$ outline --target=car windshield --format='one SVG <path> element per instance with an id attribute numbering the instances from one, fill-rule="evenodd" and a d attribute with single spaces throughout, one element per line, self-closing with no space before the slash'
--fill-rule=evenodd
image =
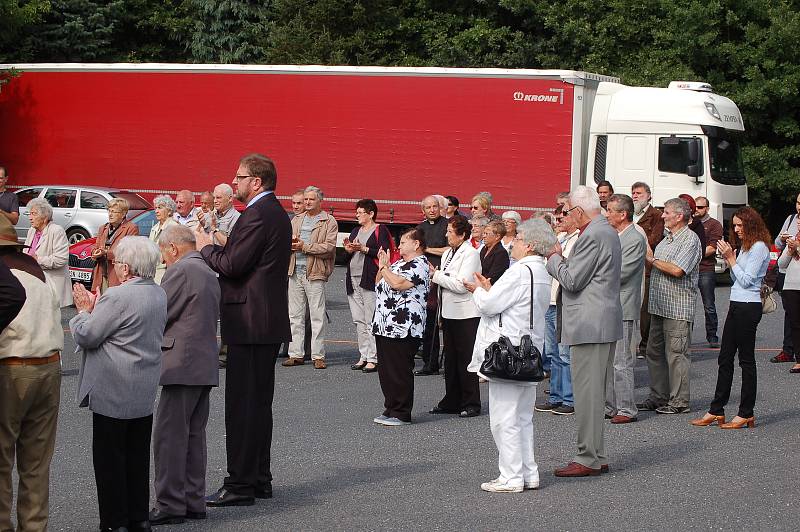
<path id="1" fill-rule="evenodd" d="M 137 225 L 139 231 L 139 235 L 146 236 L 150 234 L 151 229 L 156 222 L 155 214 L 155 210 L 149 210 L 142 213 L 131 219 L 131 221 Z"/>
<path id="2" fill-rule="evenodd" d="M 119 192 L 111 192 L 110 195 L 117 198 L 125 199 L 129 204 L 129 210 L 145 210 L 153 208 L 149 203 L 140 196 L 135 193 L 124 191 Z"/>
<path id="3" fill-rule="evenodd" d="M 709 137 L 709 150 L 711 177 L 716 181 L 726 185 L 745 185 L 746 183 L 739 142 L 737 136 L 722 129 L 719 136 Z"/>

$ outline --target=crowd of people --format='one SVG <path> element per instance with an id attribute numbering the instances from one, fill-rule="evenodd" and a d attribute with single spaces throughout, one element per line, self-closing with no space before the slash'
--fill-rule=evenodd
<path id="1" fill-rule="evenodd" d="M 652 205 L 648 183 L 634 183 L 629 197 L 604 180 L 595 187 L 579 186 L 554 198 L 557 207 L 524 220 L 516 210 L 495 214 L 488 191 L 472 196 L 469 217 L 461 214 L 456 196 L 429 195 L 421 200 L 422 221 L 395 238 L 378 220 L 378 203 L 365 197 L 354 205 L 357 224 L 343 244 L 347 255 L 346 288 L 359 353 L 350 369 L 377 374 L 385 402 L 376 424 L 394 427 L 413 423 L 414 378 L 444 373 L 444 396 L 428 413 L 469 418 L 482 414 L 481 382 L 487 382 L 489 419 L 499 457 L 497 478 L 480 484 L 488 492 L 519 492 L 540 486 L 533 430 L 534 411 L 577 417 L 577 454 L 554 474 L 559 477 L 597 476 L 610 471 L 604 436 L 605 419 L 614 424 L 635 423 L 644 409 L 667 415 L 690 412 L 689 346 L 698 293 L 703 301 L 708 346 L 719 349 L 719 374 L 709 411 L 690 424 L 735 429 L 753 426 L 756 391 L 755 334 L 762 314 L 761 289 L 769 262 L 770 235 L 758 212 L 746 206 L 734 212 L 727 242 L 720 222 L 709 217 L 706 197 L 667 199 L 662 212 Z M 97 263 L 91 291 L 68 282 L 64 230 L 51 222 L 52 210 L 45 201 L 30 201 L 31 228 L 23 245 L 17 242 L 12 220 L 0 215 L 0 378 L 35 382 L 22 398 L 0 386 L 0 528 L 11 529 L 11 473 L 16 448 L 20 484 L 16 513 L 19 530 L 43 530 L 47 527 L 49 463 L 54 449 L 64 340 L 59 307 L 76 305 L 68 327 L 81 354 L 77 402 L 92 412 L 92 453 L 102 530 L 146 530 L 153 526 L 206 518 L 206 507 L 246 506 L 273 496 L 270 463 L 275 365 L 284 344 L 287 367 L 303 366 L 309 357 L 315 369 L 326 370 L 326 285 L 334 269 L 338 223 L 323 207 L 324 191 L 312 185 L 294 193 L 289 217 L 276 198 L 277 172 L 270 158 L 253 153 L 241 158 L 234 181 L 203 195 L 197 208 L 190 190 L 154 198 L 156 221 L 148 236 L 139 236 L 124 199 L 112 199 L 91 254 Z M 503 335 L 516 345 L 527 334 L 542 355 L 550 386 L 544 401 L 536 403 L 536 383 L 498 379 L 480 373 L 486 347 Z M 780 280 L 787 321 L 784 349 L 773 362 L 797 361 L 791 371 L 800 373 L 800 360 L 790 348 L 800 344 L 800 219 L 792 215 L 778 236 Z M 225 418 L 227 475 L 209 496 L 206 489 L 206 432 L 211 388 L 219 384 L 218 367 L 225 367 Z M 712 278 L 717 254 L 728 264 L 734 282 L 720 341 Z M 643 402 L 634 401 L 634 370 L 637 356 L 647 360 L 650 392 Z M 730 399 L 736 355 L 743 372 L 738 414 L 728 421 L 723 410 Z M 149 509 L 151 441 L 154 464 L 155 507 Z M 232 206 L 234 197 L 246 206 L 241 213 Z M 215 337 L 219 321 L 222 347 Z M 418 353 L 424 364 L 414 371 Z"/>

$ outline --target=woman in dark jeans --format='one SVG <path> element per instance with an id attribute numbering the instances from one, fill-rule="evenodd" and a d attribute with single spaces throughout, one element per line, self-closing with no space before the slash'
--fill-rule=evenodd
<path id="1" fill-rule="evenodd" d="M 800 241 L 796 236 L 787 238 L 786 244 L 778 260 L 778 266 L 785 271 L 785 275 L 782 293 L 782 300 L 791 332 L 793 344 L 800 346 Z M 800 357 L 790 370 L 791 373 L 800 373 Z M 800 216 L 796 223 L 800 227 Z"/>
<path id="2" fill-rule="evenodd" d="M 737 245 L 738 253 L 727 242 L 719 241 L 718 249 L 731 268 L 731 276 L 734 282 L 730 294 L 730 304 L 723 331 L 718 361 L 719 365 L 715 395 L 708 412 L 702 417 L 689 422 L 696 426 L 706 426 L 716 423 L 723 429 L 753 428 L 755 424 L 753 411 L 757 387 L 757 376 L 754 352 L 756 331 L 762 316 L 760 290 L 770 259 L 768 243 L 772 240 L 763 220 L 755 210 L 749 207 L 744 207 L 737 210 L 733 215 L 729 240 Z M 724 408 L 729 399 L 734 374 L 733 361 L 737 351 L 742 372 L 741 398 L 738 413 L 730 422 L 725 423 Z"/>

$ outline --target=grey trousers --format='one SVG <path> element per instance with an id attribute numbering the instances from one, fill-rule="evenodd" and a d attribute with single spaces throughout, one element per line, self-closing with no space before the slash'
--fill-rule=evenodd
<path id="1" fill-rule="evenodd" d="M 683 320 L 678 320 L 652 315 L 651 320 L 650 335 L 648 340 L 646 358 L 649 371 L 651 389 L 649 399 L 657 405 L 669 405 L 678 408 L 688 407 L 690 398 L 689 376 L 690 360 L 688 353 L 690 328 L 690 322 Z"/>
<path id="2" fill-rule="evenodd" d="M 633 346 L 634 338 L 639 327 L 639 320 L 623 320 L 623 338 L 616 343 L 613 365 L 609 367 L 607 378 L 605 412 L 609 415 L 622 415 L 630 417 L 636 417 L 638 413 L 634 397 L 634 369 L 636 362 L 636 356 Z"/>
<path id="3" fill-rule="evenodd" d="M 607 463 L 604 439 L 604 415 L 606 380 L 614 358 L 615 342 L 599 344 L 579 344 L 571 346 L 571 372 L 573 388 L 575 415 L 577 423 L 577 442 L 578 452 L 573 461 L 594 469 L 598 469 Z"/>
<path id="4" fill-rule="evenodd" d="M 211 386 L 163 385 L 157 411 L 153 440 L 156 507 L 165 513 L 182 516 L 188 511 L 202 513 L 206 512 L 205 499 L 206 449 L 206 429 L 209 413 L 209 397 Z"/>

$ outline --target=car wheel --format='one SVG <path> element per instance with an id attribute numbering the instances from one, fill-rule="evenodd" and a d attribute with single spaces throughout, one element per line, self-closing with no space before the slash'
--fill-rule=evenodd
<path id="1" fill-rule="evenodd" d="M 69 246 L 86 239 L 90 236 L 87 231 L 80 228 L 74 228 L 67 231 L 68 242 Z"/>

